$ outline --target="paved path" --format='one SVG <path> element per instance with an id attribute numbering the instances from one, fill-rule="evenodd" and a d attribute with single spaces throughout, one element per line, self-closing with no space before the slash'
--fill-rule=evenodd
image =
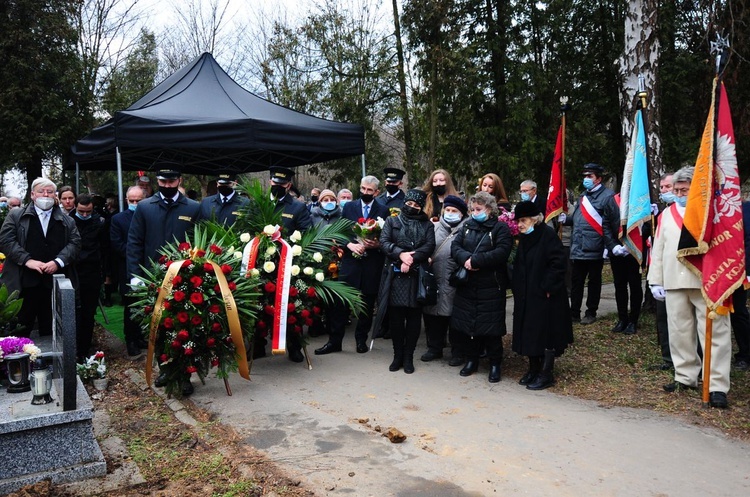
<path id="1" fill-rule="evenodd" d="M 352 335 L 348 333 L 343 352 L 314 358 L 312 371 L 278 356 L 254 362 L 251 383 L 232 376 L 233 397 L 225 395 L 223 382 L 213 378 L 197 388 L 191 400 L 216 414 L 219 421 L 232 425 L 246 442 L 262 450 L 319 495 L 342 496 L 483 496 L 488 495 L 575 496 L 737 496 L 750 494 L 750 445 L 725 438 L 716 431 L 698 428 L 673 418 L 642 410 L 598 407 L 596 403 L 558 395 L 553 390 L 531 393 L 509 378 L 491 386 L 487 381 L 487 363 L 481 364 L 479 374 L 461 379 L 457 370 L 440 361 L 427 364 L 417 361 L 415 374 L 387 371 L 392 355 L 389 341 L 377 340 L 373 352 L 356 355 Z M 401 444 L 393 444 L 375 429 L 396 427 L 409 437 Z M 605 290 L 600 315 L 614 311 L 611 284 Z M 324 337 L 312 339 L 309 351 L 325 343 Z"/>

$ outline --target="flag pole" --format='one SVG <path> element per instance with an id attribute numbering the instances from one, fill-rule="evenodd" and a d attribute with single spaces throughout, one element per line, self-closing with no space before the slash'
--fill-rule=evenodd
<path id="1" fill-rule="evenodd" d="M 638 92 L 637 96 L 639 101 L 636 105 L 637 111 L 639 107 L 641 111 L 641 117 L 643 124 L 645 136 L 644 144 L 645 142 L 647 164 L 646 171 L 649 188 L 649 199 L 651 204 L 654 204 L 654 191 L 651 174 L 651 163 L 649 159 L 648 126 L 647 106 L 648 100 L 648 92 L 645 85 L 645 77 L 642 75 L 638 75 Z M 642 273 L 646 268 L 648 264 L 648 258 L 644 252 L 640 269 Z M 650 218 L 650 228 L 651 236 L 653 236 L 655 223 L 655 218 L 652 211 Z M 644 240 L 644 249 L 646 244 Z"/>
<path id="2" fill-rule="evenodd" d="M 565 151 L 566 129 L 566 112 L 569 108 L 567 96 L 561 96 L 560 99 L 562 137 L 561 142 L 562 142 L 561 159 L 561 171 L 560 178 L 561 182 L 560 187 L 562 188 L 565 183 Z M 567 187 L 561 192 L 562 196 L 562 212 L 568 215 L 568 210 Z M 563 233 L 563 227 L 562 223 L 558 223 L 558 236 L 562 241 Z"/>
<path id="3" fill-rule="evenodd" d="M 716 71 L 714 92 L 713 99 L 715 103 L 714 105 L 713 126 L 715 136 L 719 120 L 720 95 L 723 73 L 727 63 L 729 43 L 728 37 L 724 38 L 717 34 L 717 38 L 715 42 L 711 42 L 711 53 L 716 55 Z M 702 399 L 703 407 L 706 408 L 710 406 L 710 379 L 711 363 L 712 335 L 713 313 L 707 305 L 704 345 L 703 378 Z M 716 153 L 716 139 L 713 140 L 712 160 L 711 167 L 715 167 Z"/>

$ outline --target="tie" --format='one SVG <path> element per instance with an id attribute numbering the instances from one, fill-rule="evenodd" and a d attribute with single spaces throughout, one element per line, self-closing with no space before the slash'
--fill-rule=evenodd
<path id="1" fill-rule="evenodd" d="M 368 218 L 370 209 L 370 206 L 365 204 L 364 206 L 363 204 L 363 216 L 366 220 Z"/>
<path id="2" fill-rule="evenodd" d="M 45 238 L 48 230 L 49 221 L 50 217 L 49 216 L 51 211 L 43 211 L 41 215 L 40 221 L 41 223 Z"/>
<path id="3" fill-rule="evenodd" d="M 173 204 L 174 203 L 174 199 L 172 198 L 164 198 L 165 202 L 168 206 Z"/>
<path id="4" fill-rule="evenodd" d="M 224 206 L 225 205 L 228 204 L 230 200 L 228 197 L 224 197 L 222 202 Z"/>

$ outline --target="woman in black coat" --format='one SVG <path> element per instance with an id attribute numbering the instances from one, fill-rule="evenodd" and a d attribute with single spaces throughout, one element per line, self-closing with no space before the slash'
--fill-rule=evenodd
<path id="1" fill-rule="evenodd" d="M 420 333 L 422 310 L 416 299 L 419 282 L 419 264 L 426 264 L 435 247 L 435 237 L 433 225 L 422 211 L 426 202 L 426 194 L 423 190 L 412 189 L 406 193 L 404 205 L 399 216 L 390 216 L 386 221 L 380 237 L 381 249 L 386 256 L 380 287 L 378 313 L 374 329 L 378 329 L 387 311 L 394 353 L 393 361 L 389 367 L 389 371 L 397 371 L 403 367 L 405 373 L 409 374 L 414 373 L 413 356 Z"/>
<path id="2" fill-rule="evenodd" d="M 553 229 L 543 223 L 543 216 L 533 202 L 525 201 L 516 205 L 515 216 L 521 234 L 514 266 L 512 285 L 514 300 L 512 351 L 529 358 L 529 370 L 518 382 L 532 390 L 542 390 L 554 384 L 553 370 L 555 356 L 560 356 L 568 345 L 573 342 L 572 322 L 565 284 L 567 261 L 562 243 Z"/>
<path id="3" fill-rule="evenodd" d="M 465 347 L 466 364 L 460 371 L 460 376 L 469 376 L 478 370 L 478 359 L 482 350 L 486 350 L 490 360 L 489 381 L 493 383 L 500 381 L 503 350 L 502 337 L 506 334 L 505 315 L 505 294 L 507 286 L 507 263 L 513 243 L 509 228 L 505 223 L 498 221 L 498 209 L 495 197 L 487 192 L 478 192 L 469 199 L 471 217 L 456 236 L 451 246 L 451 255 L 458 265 L 467 268 L 469 275 L 467 284 L 457 287 L 450 326 L 468 336 Z"/>

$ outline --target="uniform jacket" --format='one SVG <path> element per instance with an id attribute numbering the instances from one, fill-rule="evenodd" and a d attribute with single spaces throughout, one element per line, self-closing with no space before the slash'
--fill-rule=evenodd
<path id="1" fill-rule="evenodd" d="M 619 228 L 619 209 L 615 203 L 613 191 L 602 185 L 594 191 L 587 191 L 582 194 L 575 208 L 572 218 L 573 229 L 572 233 L 570 259 L 593 260 L 602 259 L 605 247 L 610 253 L 614 247 L 619 244 L 617 237 Z M 582 212 L 582 199 L 587 197 L 602 219 L 602 226 L 603 236 L 599 234 L 585 219 Z"/>
<path id="2" fill-rule="evenodd" d="M 110 229 L 110 242 L 113 255 L 113 265 L 118 277 L 119 290 L 121 295 L 125 295 L 129 290 L 128 286 L 129 280 L 127 272 L 127 263 L 126 259 L 127 249 L 128 233 L 130 225 L 134 216 L 134 212 L 128 209 L 113 216 L 111 220 Z"/>
<path id="3" fill-rule="evenodd" d="M 199 219 L 216 220 L 216 222 L 229 226 L 233 224 L 236 220 L 238 212 L 241 208 L 248 204 L 249 200 L 239 195 L 239 193 L 235 192 L 228 203 L 224 205 L 220 194 L 216 194 L 205 198 L 200 202 L 200 210 Z"/>
<path id="4" fill-rule="evenodd" d="M 451 256 L 451 244 L 456 235 L 462 228 L 465 220 L 461 221 L 457 226 L 451 227 L 442 217 L 438 223 L 434 223 L 435 239 L 435 250 L 431 256 L 431 269 L 436 278 L 438 289 L 438 300 L 436 305 L 422 308 L 425 314 L 441 316 L 450 316 L 452 312 L 455 293 L 456 289 L 449 284 L 449 277 L 457 266 L 455 261 Z"/>
<path id="5" fill-rule="evenodd" d="M 405 194 L 403 190 L 399 190 L 396 195 L 389 198 L 387 192 L 382 193 L 376 198 L 388 208 L 396 208 L 401 209 L 405 202 Z"/>
<path id="6" fill-rule="evenodd" d="M 473 219 L 467 220 L 451 244 L 451 256 L 460 267 L 471 257 L 473 267 L 479 270 L 469 272 L 468 283 L 456 289 L 451 324 L 454 329 L 470 336 L 500 336 L 506 334 L 505 317 L 505 293 L 508 285 L 507 276 L 507 263 L 513 244 L 512 236 L 506 224 L 492 217 L 481 224 Z"/>
<path id="7" fill-rule="evenodd" d="M 16 290 L 21 291 L 23 284 L 23 273 L 28 270 L 24 265 L 31 257 L 26 248 L 27 237 L 29 232 L 29 225 L 32 220 L 36 222 L 37 216 L 33 202 L 24 208 L 10 209 L 0 231 L 0 248 L 6 257 L 2 275 L 2 283 L 6 284 L 10 292 Z M 64 228 L 65 237 L 63 249 L 55 256 L 62 261 L 64 266 L 60 272 L 68 277 L 76 289 L 78 284 L 76 271 L 74 267 L 76 258 L 81 247 L 81 238 L 73 220 L 59 209 L 53 207 L 49 223 L 61 223 Z"/>
<path id="8" fill-rule="evenodd" d="M 148 267 L 159 257 L 158 251 L 168 242 L 182 242 L 186 240 L 187 233 L 193 226 L 199 215 L 199 203 L 188 198 L 180 193 L 176 202 L 168 206 L 160 194 L 157 193 L 139 203 L 134 215 L 128 232 L 127 253 L 127 262 L 128 282 L 134 276 L 142 275 L 141 265 Z"/>
<path id="9" fill-rule="evenodd" d="M 290 235 L 296 230 L 302 231 L 306 230 L 312 226 L 312 221 L 307 206 L 303 203 L 295 199 L 291 195 L 287 194 L 281 200 L 277 202 L 276 211 L 282 210 L 282 221 L 286 236 Z"/>
<path id="10" fill-rule="evenodd" d="M 651 251 L 651 263 L 648 273 L 648 281 L 650 285 L 662 285 L 666 290 L 695 289 L 701 288 L 701 280 L 677 259 L 677 252 L 682 226 L 681 215 L 675 216 L 675 211 L 684 213 L 684 208 L 679 208 L 675 203 L 660 214 L 660 218 L 653 244 Z"/>
<path id="11" fill-rule="evenodd" d="M 341 261 L 339 275 L 339 279 L 346 282 L 351 286 L 365 294 L 372 295 L 377 295 L 379 288 L 380 276 L 382 269 L 384 257 L 380 249 L 367 249 L 364 257 L 357 258 L 353 257 L 351 251 L 344 246 L 344 254 Z M 358 199 L 345 204 L 342 213 L 342 217 L 356 223 L 362 216 L 362 202 Z M 373 219 L 381 218 L 387 219 L 389 212 L 385 205 L 376 199 L 372 203 L 368 218 Z M 356 237 L 352 234 L 351 241 L 356 243 Z"/>

